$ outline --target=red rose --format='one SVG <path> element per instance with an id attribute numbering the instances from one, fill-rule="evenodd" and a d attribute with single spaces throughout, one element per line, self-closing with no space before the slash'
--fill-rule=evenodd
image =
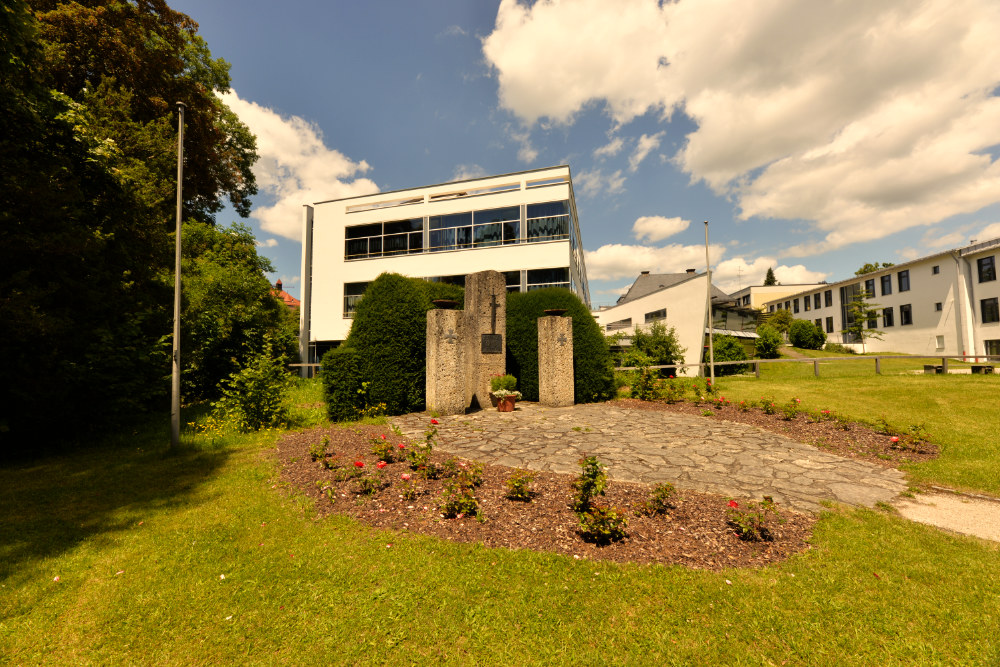
<path id="1" fill-rule="evenodd" d="M 361 461 L 355 461 L 354 464 L 354 466 L 359 468 L 363 468 L 365 464 Z"/>
<path id="2" fill-rule="evenodd" d="M 379 469 L 383 469 L 388 464 L 384 461 L 379 461 L 377 464 L 377 468 Z"/>
<path id="3" fill-rule="evenodd" d="M 738 503 L 734 500 L 730 500 L 728 504 L 730 508 L 738 508 Z"/>
<path id="4" fill-rule="evenodd" d="M 432 418 L 430 423 L 436 425 L 440 423 L 435 419 Z"/>

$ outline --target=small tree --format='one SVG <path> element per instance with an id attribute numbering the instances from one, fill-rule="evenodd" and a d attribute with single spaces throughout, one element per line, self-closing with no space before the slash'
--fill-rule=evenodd
<path id="1" fill-rule="evenodd" d="M 747 360 L 747 355 L 742 343 L 736 337 L 728 335 L 714 336 L 714 359 L 715 363 Z M 724 376 L 742 373 L 748 371 L 748 366 L 744 364 L 733 364 L 731 365 L 719 366 L 715 368 L 715 376 Z M 708 353 L 706 349 L 703 360 L 707 362 Z"/>
<path id="2" fill-rule="evenodd" d="M 755 354 L 758 358 L 769 359 L 778 358 L 780 355 L 778 351 L 782 342 L 780 334 L 771 326 L 766 324 L 758 327 L 757 332 L 759 337 L 755 343 Z"/>
<path id="3" fill-rule="evenodd" d="M 674 328 L 667 329 L 665 325 L 659 322 L 655 322 L 646 330 L 636 328 L 632 340 L 633 349 L 640 351 L 650 358 L 650 365 L 667 365 L 681 362 L 686 349 L 680 345 Z"/>
<path id="4" fill-rule="evenodd" d="M 861 340 L 863 355 L 866 351 L 865 340 L 870 339 L 882 340 L 884 333 L 873 326 L 869 328 L 870 322 L 876 322 L 881 310 L 878 304 L 867 301 L 873 296 L 870 291 L 862 291 L 855 294 L 850 303 L 847 304 L 848 318 L 848 323 L 844 330 L 854 339 Z"/>
<path id="5" fill-rule="evenodd" d="M 790 311 L 783 309 L 764 315 L 764 323 L 778 332 L 779 334 L 788 335 L 791 326 L 794 319 Z"/>
<path id="6" fill-rule="evenodd" d="M 880 263 L 876 262 L 874 263 L 866 263 L 855 272 L 855 275 L 858 276 L 881 270 L 883 268 L 888 268 L 894 266 L 894 264 L 890 262 L 884 262 Z"/>
<path id="7" fill-rule="evenodd" d="M 774 273 L 773 268 L 769 267 L 767 271 L 763 286 L 773 286 L 777 285 L 776 277 Z"/>

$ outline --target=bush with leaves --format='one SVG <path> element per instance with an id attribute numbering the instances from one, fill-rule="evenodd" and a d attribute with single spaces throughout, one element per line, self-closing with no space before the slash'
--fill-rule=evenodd
<path id="1" fill-rule="evenodd" d="M 599 402 L 615 397 L 613 364 L 607 342 L 589 309 L 575 294 L 564 288 L 547 288 L 524 293 L 507 294 L 507 371 L 518 378 L 520 390 L 525 400 L 538 401 L 538 338 L 537 319 L 543 316 L 546 309 L 566 309 L 566 317 L 572 317 L 574 396 L 575 403 Z"/>
<path id="2" fill-rule="evenodd" d="M 793 346 L 805 349 L 812 349 L 817 350 L 822 349 L 826 341 L 826 334 L 819 326 L 812 322 L 805 320 L 795 319 L 792 324 L 789 331 L 789 341 Z"/>
<path id="3" fill-rule="evenodd" d="M 271 344 L 266 341 L 264 350 L 253 357 L 245 368 L 233 374 L 220 384 L 221 398 L 213 404 L 213 415 L 224 424 L 238 432 L 248 432 L 283 425 L 287 418 L 287 408 L 283 405 L 284 395 L 293 382 L 285 367 L 284 356 L 272 356 Z"/>
<path id="4" fill-rule="evenodd" d="M 714 362 L 741 361 L 747 359 L 746 352 L 741 342 L 736 337 L 728 335 L 720 335 L 713 338 Z M 745 364 L 732 364 L 715 367 L 715 376 L 724 376 L 745 373 L 750 367 Z M 707 363 L 708 359 L 708 353 L 706 350 L 703 361 Z"/>
<path id="5" fill-rule="evenodd" d="M 761 325 L 757 330 L 758 338 L 755 342 L 755 354 L 758 358 L 767 359 L 774 359 L 780 356 L 779 349 L 782 343 L 781 335 L 773 328 L 767 325 Z"/>

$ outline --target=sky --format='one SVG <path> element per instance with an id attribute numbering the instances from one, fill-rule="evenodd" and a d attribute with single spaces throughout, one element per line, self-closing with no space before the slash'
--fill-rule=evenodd
<path id="1" fill-rule="evenodd" d="M 372 0 L 368 2 L 292 0 L 173 0 L 170 6 L 193 17 L 214 55 L 231 63 L 232 90 L 222 97 L 258 137 L 257 195 L 249 223 L 287 292 L 299 297 L 302 204 L 563 164 L 571 168 L 594 307 L 613 303 L 642 270 L 667 273 L 705 267 L 705 224 L 714 282 L 727 292 L 762 282 L 769 266 L 784 285 L 847 279 L 865 262 L 900 262 L 1000 235 L 1000 4 L 994 0 L 950 0 L 855 2 L 798 0 L 684 0 L 661 4 L 653 0 Z M 224 225 L 239 219 L 228 209 L 217 218 Z"/>

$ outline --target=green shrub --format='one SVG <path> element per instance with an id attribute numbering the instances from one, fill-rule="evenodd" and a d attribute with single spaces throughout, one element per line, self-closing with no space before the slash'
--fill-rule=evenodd
<path id="1" fill-rule="evenodd" d="M 743 345 L 736 337 L 728 335 L 720 335 L 713 338 L 714 362 L 739 361 L 746 360 L 747 356 Z M 715 376 L 722 376 L 738 374 L 746 372 L 750 366 L 743 364 L 733 364 L 715 367 Z M 706 350 L 704 362 L 708 362 L 708 354 Z"/>
<path id="2" fill-rule="evenodd" d="M 530 489 L 530 485 L 535 478 L 535 474 L 523 469 L 517 469 L 506 482 L 506 497 L 511 500 L 525 502 L 530 502 L 535 493 Z"/>
<path id="3" fill-rule="evenodd" d="M 287 409 L 283 404 L 284 395 L 293 382 L 285 367 L 284 356 L 273 357 L 270 340 L 265 340 L 265 349 L 251 358 L 247 366 L 220 383 L 221 399 L 213 404 L 213 413 L 218 421 L 239 432 L 249 432 L 284 424 L 287 418 Z"/>
<path id="4" fill-rule="evenodd" d="M 813 349 L 817 350 L 821 349 L 826 341 L 826 335 L 821 328 L 812 322 L 796 319 L 791 325 L 789 333 L 789 341 L 793 346 L 806 349 Z"/>
<path id="5" fill-rule="evenodd" d="M 767 325 L 763 325 L 757 328 L 758 338 L 755 343 L 755 354 L 758 358 L 769 359 L 777 358 L 780 356 L 779 349 L 782 342 L 781 335 L 773 328 Z"/>
<path id="6" fill-rule="evenodd" d="M 824 350 L 826 351 L 841 354 L 856 354 L 855 350 L 839 343 L 831 342 L 825 343 Z"/>
<path id="7" fill-rule="evenodd" d="M 538 401 L 537 319 L 544 315 L 544 310 L 554 308 L 566 309 L 566 316 L 572 318 L 572 334 L 574 349 L 574 390 L 575 402 L 582 403 L 607 400 L 615 396 L 613 366 L 608 345 L 598 325 L 587 307 L 575 294 L 564 288 L 548 288 L 525 293 L 512 293 L 507 296 L 507 370 L 519 379 L 520 390 L 525 400 Z"/>
<path id="8" fill-rule="evenodd" d="M 614 541 L 624 539 L 627 535 L 627 520 L 623 512 L 614 507 L 597 505 L 593 505 L 578 515 L 581 534 L 585 540 L 604 545 Z"/>
<path id="9" fill-rule="evenodd" d="M 508 374 L 504 375 L 499 375 L 492 377 L 490 381 L 491 387 L 491 391 L 496 392 L 502 390 L 512 392 L 517 390 L 517 380 L 515 376 Z"/>
<path id="10" fill-rule="evenodd" d="M 686 349 L 680 345 L 674 328 L 668 328 L 660 322 L 654 322 L 648 329 L 636 328 L 632 338 L 632 349 L 641 352 L 649 358 L 651 365 L 668 365 L 683 362 L 683 357 Z M 671 369 L 665 369 L 667 374 L 675 374 Z"/>
<path id="11" fill-rule="evenodd" d="M 604 495 L 607 482 L 607 475 L 604 469 L 595 456 L 590 456 L 580 459 L 581 473 L 573 485 L 576 492 L 572 505 L 573 510 L 579 514 L 585 513 L 590 510 L 592 501 L 597 495 Z"/>
<path id="12" fill-rule="evenodd" d="M 322 361 L 322 375 L 324 398 L 329 419 L 336 421 L 344 421 L 356 419 L 359 413 L 358 402 L 359 392 L 363 391 L 362 385 L 363 381 L 361 359 L 361 355 L 353 348 L 342 345 L 324 354 Z"/>

